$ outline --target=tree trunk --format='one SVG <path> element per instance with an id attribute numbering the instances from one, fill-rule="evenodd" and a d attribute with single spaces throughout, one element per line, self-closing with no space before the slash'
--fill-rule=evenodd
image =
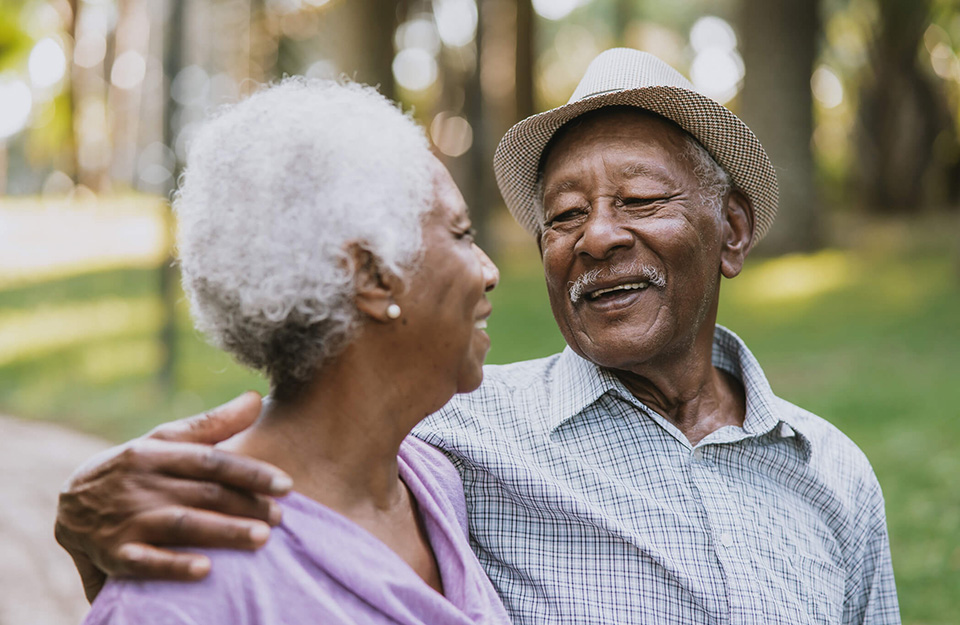
<path id="1" fill-rule="evenodd" d="M 350 0 L 336 4 L 325 14 L 316 37 L 321 55 L 333 62 L 338 71 L 359 82 L 377 86 L 382 94 L 391 99 L 396 97 L 392 68 L 394 53 L 393 40 L 397 22 L 399 4 L 382 0 Z"/>
<path id="2" fill-rule="evenodd" d="M 955 138 L 949 113 L 942 91 L 918 66 L 918 50 L 928 21 L 929 0 L 886 0 L 879 3 L 881 23 L 871 50 L 872 70 L 862 89 L 856 142 L 858 168 L 855 175 L 857 196 L 866 208 L 884 213 L 912 212 L 931 200 L 940 201 L 946 198 L 931 198 L 924 192 L 929 188 L 941 189 L 945 197 L 950 191 L 949 169 L 934 160 L 934 143 L 941 132 L 946 132 Z"/>
<path id="3" fill-rule="evenodd" d="M 71 62 L 71 111 L 76 168 L 75 177 L 77 183 L 99 192 L 109 190 L 110 143 L 105 104 L 107 87 L 109 83 L 110 52 L 109 45 L 105 57 L 88 68 Z M 75 6 L 73 21 L 73 37 L 76 44 L 94 27 L 83 19 L 85 3 L 79 1 Z M 99 34 L 109 41 L 110 32 L 101 31 L 93 34 Z"/>
<path id="4" fill-rule="evenodd" d="M 112 157 L 111 175 L 113 179 L 131 187 L 136 183 L 136 165 L 139 152 L 139 139 L 141 102 L 145 80 L 127 89 L 118 88 L 114 84 L 109 84 L 107 105 L 111 117 Z M 140 55 L 144 60 L 149 59 L 150 22 L 146 0 L 123 0 L 118 3 L 118 16 L 115 31 L 115 58 L 128 51 Z"/>
<path id="5" fill-rule="evenodd" d="M 516 0 L 516 52 L 515 75 L 516 108 L 514 121 L 519 121 L 536 113 L 534 98 L 534 68 L 536 55 L 535 46 L 534 13 L 531 0 Z"/>
<path id="6" fill-rule="evenodd" d="M 4 140 L 0 140 L 0 197 L 6 194 L 7 175 L 8 165 L 8 150 Z"/>
<path id="7" fill-rule="evenodd" d="M 616 0 L 614 7 L 614 13 L 615 45 L 619 47 L 627 46 L 627 31 L 632 20 L 637 0 Z"/>
<path id="8" fill-rule="evenodd" d="M 175 388 L 175 368 L 177 357 L 176 324 L 176 309 L 175 304 L 178 298 L 178 273 L 174 265 L 173 245 L 168 245 L 169 254 L 159 268 L 159 285 L 162 314 L 159 338 L 161 345 L 161 363 L 158 373 L 158 383 L 163 393 L 169 393 Z M 163 123 L 164 143 L 175 152 L 176 133 L 174 122 L 177 105 L 170 95 L 170 84 L 183 66 L 183 40 L 185 5 L 186 0 L 172 0 L 171 9 L 164 30 L 164 100 L 166 104 Z M 169 205 L 165 215 L 165 232 L 169 235 L 175 223 Z M 182 165 L 177 158 L 170 186 L 175 185 L 180 173 Z"/>
<path id="9" fill-rule="evenodd" d="M 745 78 L 740 100 L 742 117 L 763 144 L 776 170 L 779 183 L 780 197 L 778 216 L 761 248 L 769 253 L 783 253 L 815 249 L 820 243 L 821 210 L 814 184 L 814 167 L 810 143 L 812 135 L 812 95 L 810 85 L 819 28 L 816 2 L 809 0 L 742 0 L 740 22 L 745 68 Z"/>

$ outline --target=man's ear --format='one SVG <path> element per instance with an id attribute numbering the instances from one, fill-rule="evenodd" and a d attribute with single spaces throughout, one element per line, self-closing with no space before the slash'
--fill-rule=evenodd
<path id="1" fill-rule="evenodd" d="M 388 307 L 395 302 L 395 297 L 401 284 L 399 278 L 384 268 L 378 258 L 368 250 L 356 243 L 349 246 L 348 251 L 354 266 L 355 304 L 360 312 L 374 320 L 386 323 L 392 321 L 387 312 Z"/>
<path id="2" fill-rule="evenodd" d="M 734 189 L 729 193 L 722 214 L 722 231 L 721 274 L 729 279 L 735 277 L 740 273 L 753 239 L 754 225 L 753 212 L 749 199 L 741 192 Z"/>

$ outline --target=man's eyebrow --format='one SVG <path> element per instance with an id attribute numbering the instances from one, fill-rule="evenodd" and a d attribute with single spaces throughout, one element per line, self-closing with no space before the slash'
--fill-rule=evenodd
<path id="1" fill-rule="evenodd" d="M 557 194 L 572 190 L 578 186 L 576 180 L 568 178 L 559 182 L 552 184 L 544 189 L 544 195 L 548 194 Z"/>
<path id="2" fill-rule="evenodd" d="M 626 165 L 619 169 L 619 174 L 623 177 L 629 179 L 644 177 L 653 179 L 666 184 L 675 185 L 676 181 L 660 168 L 651 166 L 642 162 L 635 162 Z M 544 188 L 544 195 L 554 195 L 577 189 L 579 185 L 575 178 L 567 178 Z"/>
<path id="3" fill-rule="evenodd" d="M 653 178 L 661 182 L 673 184 L 675 181 L 669 177 L 666 173 L 659 168 L 649 166 L 642 162 L 634 162 L 621 168 L 620 173 L 623 177 L 632 179 L 633 178 L 644 177 Z"/>

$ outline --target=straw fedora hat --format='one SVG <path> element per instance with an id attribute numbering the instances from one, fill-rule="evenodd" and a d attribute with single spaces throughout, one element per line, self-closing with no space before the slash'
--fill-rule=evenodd
<path id="1" fill-rule="evenodd" d="M 587 112 L 609 106 L 634 106 L 654 112 L 674 122 L 699 141 L 730 176 L 735 186 L 749 197 L 754 213 L 754 245 L 766 234 L 777 212 L 778 188 L 775 171 L 764 149 L 752 131 L 733 113 L 715 101 L 695 91 L 693 85 L 677 71 L 653 55 L 632 49 L 614 48 L 603 52 L 593 60 L 567 104 L 530 117 L 514 125 L 501 140 L 494 156 L 494 169 L 499 188 L 510 212 L 525 230 L 536 236 L 542 224 L 535 207 L 535 189 L 542 152 L 555 132 L 567 122 Z"/>

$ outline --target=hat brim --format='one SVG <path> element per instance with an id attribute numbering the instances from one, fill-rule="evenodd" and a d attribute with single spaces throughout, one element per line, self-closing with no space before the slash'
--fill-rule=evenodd
<path id="1" fill-rule="evenodd" d="M 508 209 L 522 227 L 535 236 L 541 231 L 542 223 L 535 207 L 535 190 L 540 160 L 544 149 L 557 130 L 573 119 L 590 111 L 611 106 L 633 106 L 654 112 L 676 123 L 700 142 L 717 162 L 730 176 L 734 185 L 748 197 L 754 212 L 754 234 L 752 244 L 756 244 L 767 232 L 776 214 L 779 194 L 775 171 L 764 149 L 752 131 L 735 115 L 717 102 L 692 90 L 671 86 L 653 86 L 604 93 L 587 97 L 530 117 L 514 125 L 504 136 L 499 144 L 494 157 L 495 176 Z"/>

